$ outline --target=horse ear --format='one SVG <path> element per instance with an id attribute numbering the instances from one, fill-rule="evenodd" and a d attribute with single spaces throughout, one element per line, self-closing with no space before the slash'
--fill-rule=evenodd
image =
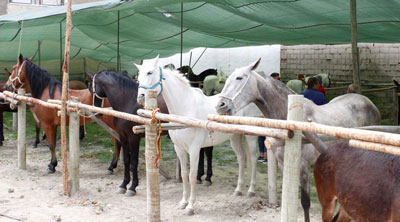
<path id="1" fill-rule="evenodd" d="M 158 63 L 159 58 L 159 54 L 158 54 L 154 61 L 155 65 L 159 64 Z"/>
<path id="2" fill-rule="evenodd" d="M 21 53 L 18 58 L 18 64 L 22 64 L 23 60 L 23 56 Z"/>
<path id="3" fill-rule="evenodd" d="M 10 76 L 12 73 L 7 70 L 9 69 L 6 68 L 4 69 L 6 74 Z"/>
<path id="4" fill-rule="evenodd" d="M 92 75 L 88 72 L 86 72 L 86 80 L 90 82 L 91 80 L 92 82 L 93 76 L 94 75 Z"/>
<path id="5" fill-rule="evenodd" d="M 258 66 L 260 62 L 261 58 L 260 58 L 255 62 L 254 62 L 248 66 L 249 70 L 250 71 L 251 71 L 255 70 Z"/>
<path id="6" fill-rule="evenodd" d="M 135 63 L 134 64 L 137 68 L 139 71 L 141 69 L 142 65 L 139 65 Z"/>

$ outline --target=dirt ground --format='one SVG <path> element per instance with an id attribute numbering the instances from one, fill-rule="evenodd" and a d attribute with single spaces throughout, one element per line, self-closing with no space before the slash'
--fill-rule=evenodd
<path id="1" fill-rule="evenodd" d="M 139 172 L 140 184 L 137 188 L 137 196 L 129 197 L 115 193 L 122 179 L 122 168 L 120 164 L 114 175 L 105 175 L 105 170 L 109 164 L 102 164 L 90 158 L 82 159 L 80 167 L 80 192 L 71 198 L 63 196 L 62 176 L 60 172 L 62 168 L 60 158 L 56 173 L 49 175 L 46 171 L 50 156 L 47 146 L 43 145 L 36 149 L 32 149 L 31 145 L 27 145 L 27 171 L 20 170 L 16 168 L 17 153 L 15 140 L 5 141 L 4 146 L 0 148 L 0 213 L 12 217 L 27 221 L 83 221 L 87 222 L 94 221 L 146 221 L 146 184 L 143 160 L 140 160 L 140 167 Z M 198 193 L 194 216 L 185 216 L 182 210 L 177 208 L 182 196 L 182 185 L 174 180 L 165 180 L 161 177 L 161 217 L 162 221 L 271 221 L 280 221 L 280 208 L 274 209 L 266 206 L 266 197 L 267 189 L 262 193 L 258 192 L 256 197 L 249 198 L 245 196 L 237 197 L 232 196 L 236 184 L 237 174 L 227 173 L 230 175 L 218 176 L 224 172 L 217 169 L 214 177 L 212 186 L 197 185 Z M 311 221 L 320 221 L 320 214 L 312 212 Z M 17 221 L 0 215 L 0 222 Z M 299 221 L 303 221 L 302 210 L 299 206 Z M 258 175 L 258 180 L 266 180 L 266 175 Z M 90 147 L 90 149 L 99 149 L 99 147 Z"/>

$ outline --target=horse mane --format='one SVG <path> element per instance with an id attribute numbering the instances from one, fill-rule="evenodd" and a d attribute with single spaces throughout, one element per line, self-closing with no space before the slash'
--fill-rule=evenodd
<path id="1" fill-rule="evenodd" d="M 138 83 L 134 81 L 127 75 L 116 71 L 108 70 L 103 70 L 98 72 L 99 74 L 101 73 L 115 80 L 119 87 L 121 87 L 121 90 L 124 91 L 135 91 L 137 94 Z M 135 88 L 136 90 L 136 91 L 134 90 Z"/>
<path id="2" fill-rule="evenodd" d="M 54 97 L 54 91 L 57 85 L 59 86 L 59 90 L 61 93 L 62 87 L 62 83 L 56 79 L 45 70 L 33 63 L 27 59 L 25 59 L 25 67 L 26 75 L 29 81 L 32 92 L 32 96 L 35 98 L 39 98 L 41 97 L 44 90 L 48 85 L 49 87 L 49 94 L 51 99 L 55 98 Z"/>
<path id="3" fill-rule="evenodd" d="M 190 81 L 180 72 L 176 70 L 163 69 L 163 72 L 167 72 L 168 74 L 168 72 L 174 76 L 183 83 L 187 85 L 188 87 L 192 87 L 190 85 Z"/>

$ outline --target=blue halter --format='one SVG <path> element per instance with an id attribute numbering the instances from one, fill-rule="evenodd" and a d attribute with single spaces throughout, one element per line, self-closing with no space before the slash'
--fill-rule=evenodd
<path id="1" fill-rule="evenodd" d="M 149 89 L 153 89 L 159 85 L 160 85 L 161 89 L 158 95 L 160 95 L 163 89 L 162 83 L 163 82 L 161 81 L 166 79 L 162 77 L 162 69 L 163 68 L 159 67 L 160 73 L 160 77 L 159 81 L 151 86 L 139 85 L 139 88 Z"/>

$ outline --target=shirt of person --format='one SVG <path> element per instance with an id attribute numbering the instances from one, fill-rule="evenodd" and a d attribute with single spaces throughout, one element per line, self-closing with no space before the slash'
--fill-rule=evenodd
<path id="1" fill-rule="evenodd" d="M 320 92 L 315 89 L 311 88 L 312 89 L 308 89 L 300 94 L 304 95 L 304 97 L 312 101 L 317 105 L 323 105 L 327 103 L 326 99 L 323 93 Z"/>

